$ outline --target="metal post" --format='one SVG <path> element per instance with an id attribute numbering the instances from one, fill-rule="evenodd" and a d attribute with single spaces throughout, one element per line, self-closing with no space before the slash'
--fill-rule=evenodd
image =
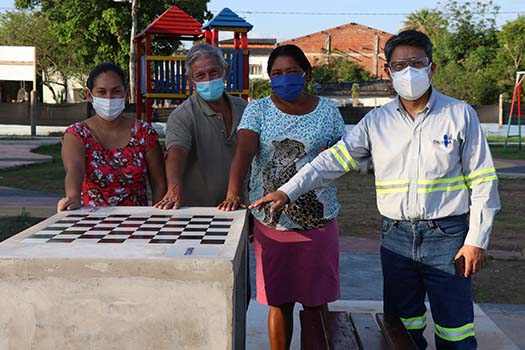
<path id="1" fill-rule="evenodd" d="M 503 94 L 501 94 L 499 95 L 498 112 L 498 127 L 501 128 L 503 124 Z"/>
<path id="2" fill-rule="evenodd" d="M 136 67 L 135 65 L 137 53 L 135 44 L 134 43 L 134 39 L 136 35 L 137 21 L 137 12 L 138 0 L 132 0 L 131 7 L 132 24 L 130 38 L 130 47 L 129 70 L 129 103 L 136 103 L 136 93 L 135 89 L 136 77 Z"/>
<path id="3" fill-rule="evenodd" d="M 36 62 L 36 49 L 37 48 L 33 47 L 34 54 L 33 61 L 34 69 L 33 82 L 33 86 L 32 90 L 30 94 L 30 109 L 29 113 L 31 128 L 31 136 L 36 136 L 36 110 L 37 96 L 36 91 L 37 93 L 36 86 L 37 81 Z M 66 91 L 66 97 L 67 95 L 67 89 Z"/>
<path id="4" fill-rule="evenodd" d="M 36 116 L 37 96 L 37 90 L 33 89 L 30 94 L 30 114 L 31 132 L 31 136 L 36 136 Z"/>

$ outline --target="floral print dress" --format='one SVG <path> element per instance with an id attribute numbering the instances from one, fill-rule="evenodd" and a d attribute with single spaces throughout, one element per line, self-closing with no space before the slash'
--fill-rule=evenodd
<path id="1" fill-rule="evenodd" d="M 97 142 L 84 122 L 75 123 L 67 128 L 65 132 L 73 135 L 81 141 L 85 149 L 85 176 L 83 180 L 81 197 L 83 206 L 147 206 L 147 169 L 145 155 L 158 142 L 158 135 L 152 126 L 144 122 L 136 120 L 131 130 L 131 139 L 125 147 L 114 149 L 106 149 Z"/>

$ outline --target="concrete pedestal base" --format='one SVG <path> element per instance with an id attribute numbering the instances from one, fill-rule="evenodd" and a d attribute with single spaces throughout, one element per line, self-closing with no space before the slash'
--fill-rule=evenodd
<path id="1" fill-rule="evenodd" d="M 192 208 L 173 211 L 163 211 L 147 208 L 108 208 L 97 211 L 97 215 L 120 215 L 125 214 L 142 215 L 166 214 L 183 216 L 200 215 L 217 215 L 232 218 L 231 229 L 224 243 L 219 246 L 208 244 L 204 248 L 193 241 L 174 244 L 120 243 L 32 243 L 27 239 L 65 216 L 61 213 L 1 243 L 0 250 L 0 350 L 45 349 L 239 349 L 245 348 L 246 237 L 244 225 L 245 211 L 226 213 L 209 208 Z"/>

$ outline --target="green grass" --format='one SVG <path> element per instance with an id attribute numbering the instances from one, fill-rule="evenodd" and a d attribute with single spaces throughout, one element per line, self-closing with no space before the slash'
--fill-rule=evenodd
<path id="1" fill-rule="evenodd" d="M 498 159 L 524 160 L 525 160 L 525 142 L 523 142 L 521 150 L 520 151 L 517 145 L 508 145 L 507 149 L 505 150 L 503 145 L 493 145 L 490 147 L 493 158 Z"/>
<path id="2" fill-rule="evenodd" d="M 505 142 L 506 138 L 506 136 L 487 135 L 487 140 L 490 142 Z M 517 143 L 519 141 L 518 137 L 511 137 L 510 139 L 509 137 L 509 142 L 513 143 Z M 520 139 L 522 139 L 522 143 L 525 143 L 525 136 Z"/>
<path id="3" fill-rule="evenodd" d="M 35 190 L 60 194 L 64 193 L 64 179 L 65 175 L 60 154 L 61 150 L 61 143 L 49 145 L 43 145 L 34 150 L 35 153 L 51 155 L 52 159 L 50 162 L 23 166 L 5 169 L 0 169 L 0 185 L 17 188 Z"/>
<path id="4" fill-rule="evenodd" d="M 10 237 L 15 234 L 20 232 L 36 224 L 45 219 L 31 217 L 28 213 L 22 210 L 21 215 L 14 217 L 0 217 L 0 242 Z"/>

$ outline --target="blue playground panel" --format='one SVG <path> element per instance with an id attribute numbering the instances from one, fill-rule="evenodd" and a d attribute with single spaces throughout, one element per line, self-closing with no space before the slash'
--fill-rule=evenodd
<path id="1" fill-rule="evenodd" d="M 144 63 L 142 66 L 143 69 L 141 82 L 145 82 L 145 64 L 151 64 L 151 70 L 153 86 L 153 93 L 174 94 L 192 94 L 192 86 L 187 82 L 183 60 L 175 60 L 171 59 L 163 60 L 153 60 L 146 62 L 145 57 L 142 57 Z M 226 90 L 229 92 L 236 92 L 240 93 L 249 87 L 243 87 L 243 49 L 234 49 L 222 48 L 225 60 L 230 65 L 230 72 L 226 78 Z M 145 83 L 141 88 L 142 93 L 145 93 Z"/>

